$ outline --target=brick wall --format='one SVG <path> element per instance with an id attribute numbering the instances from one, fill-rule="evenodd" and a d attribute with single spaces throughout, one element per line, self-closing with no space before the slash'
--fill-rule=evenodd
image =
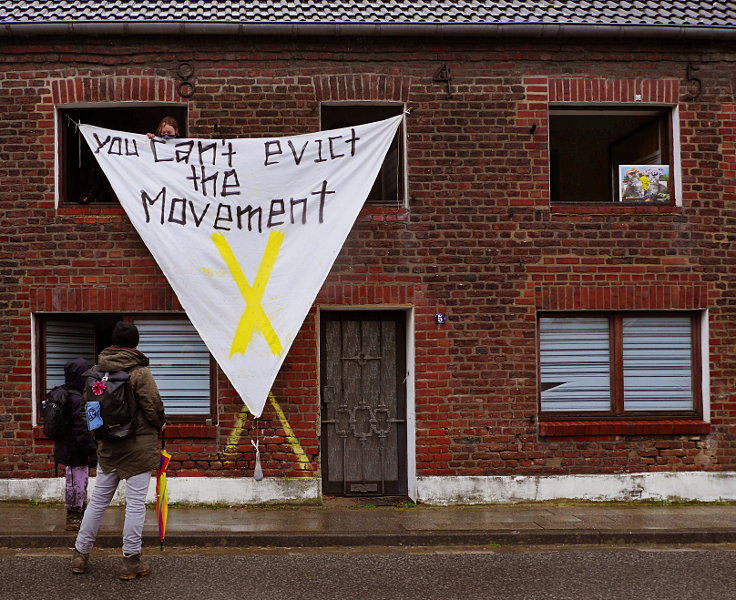
<path id="1" fill-rule="evenodd" d="M 735 288 L 736 105 L 732 99 L 734 47 L 640 42 L 539 43 L 469 40 L 262 40 L 205 38 L 113 39 L 1 39 L 0 59 L 0 335 L 0 477 L 37 477 L 51 474 L 50 445 L 35 429 L 31 394 L 34 372 L 32 312 L 181 311 L 163 276 L 120 209 L 55 205 L 55 105 L 73 103 L 137 101 L 187 103 L 189 135 L 248 137 L 303 133 L 319 129 L 319 102 L 361 100 L 405 102 L 415 110 L 408 119 L 408 207 L 365 208 L 317 299 L 317 305 L 412 307 L 415 320 L 416 462 L 419 475 L 541 474 L 734 468 Z M 711 425 L 540 425 L 537 418 L 537 310 L 706 308 L 710 314 Z M 551 208 L 549 199 L 548 102 L 632 102 L 637 94 L 643 102 L 677 103 L 681 116 L 682 207 L 619 206 Z M 318 310 L 312 308 L 292 348 L 261 419 L 255 424 L 222 374 L 217 371 L 218 413 L 214 423 L 172 426 L 169 445 L 178 460 L 171 466 L 183 475 L 240 476 L 253 468 L 251 443 L 257 426 L 267 476 L 313 476 L 319 469 Z M 701 94 L 694 100 L 684 74 L 690 61 L 700 61 Z M 450 82 L 433 80 L 442 65 L 449 67 Z M 445 326 L 433 323 L 436 311 L 449 315 Z"/>

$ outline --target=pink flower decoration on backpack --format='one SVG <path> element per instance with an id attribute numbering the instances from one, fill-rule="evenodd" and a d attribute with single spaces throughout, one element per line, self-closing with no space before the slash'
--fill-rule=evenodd
<path id="1" fill-rule="evenodd" d="M 91 388 L 93 393 L 94 394 L 98 396 L 103 394 L 106 389 L 106 383 L 103 381 L 98 381 L 93 384 Z"/>

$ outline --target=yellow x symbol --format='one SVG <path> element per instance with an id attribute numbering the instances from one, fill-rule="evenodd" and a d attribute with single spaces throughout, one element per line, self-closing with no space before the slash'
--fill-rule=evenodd
<path id="1" fill-rule="evenodd" d="M 226 239 L 222 234 L 214 233 L 211 237 L 219 252 L 229 269 L 246 303 L 246 307 L 241 317 L 231 346 L 230 357 L 237 353 L 245 354 L 253 333 L 257 329 L 264 337 L 274 355 L 280 355 L 283 349 L 282 345 L 267 316 L 261 304 L 266 287 L 284 237 L 283 232 L 271 231 L 270 236 L 252 288 L 248 283 Z"/>

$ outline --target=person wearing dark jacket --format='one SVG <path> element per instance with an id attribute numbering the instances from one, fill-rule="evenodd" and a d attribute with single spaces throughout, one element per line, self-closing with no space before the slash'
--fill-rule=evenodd
<path id="1" fill-rule="evenodd" d="M 113 331 L 111 339 L 112 345 L 101 352 L 95 370 L 110 372 L 125 370 L 131 378 L 127 384 L 132 392 L 129 396 L 130 407 L 135 422 L 134 435 L 118 440 L 98 440 L 97 456 L 98 464 L 95 486 L 76 539 L 71 566 L 72 573 L 85 573 L 90 553 L 93 548 L 103 514 L 109 505 L 121 479 L 126 481 L 125 504 L 125 518 L 123 532 L 123 567 L 118 577 L 124 581 L 151 573 L 150 566 L 141 560 L 142 536 L 146 512 L 145 502 L 153 470 L 158 468 L 160 458 L 158 435 L 165 423 L 165 413 L 158 389 L 148 366 L 149 359 L 136 348 L 139 341 L 138 329 L 132 323 L 118 322 Z M 88 399 L 84 391 L 82 411 Z"/>
<path id="2" fill-rule="evenodd" d="M 85 379 L 82 375 L 90 366 L 85 358 L 75 358 L 67 362 L 64 366 L 65 382 L 64 386 L 68 391 L 66 410 L 66 417 L 70 427 L 63 438 L 55 442 L 54 449 L 55 463 L 65 465 L 66 484 L 65 489 L 66 530 L 77 531 L 81 523 L 87 499 L 87 491 L 90 467 L 96 466 L 96 443 L 93 436 L 87 427 L 81 412 L 82 393 Z"/>

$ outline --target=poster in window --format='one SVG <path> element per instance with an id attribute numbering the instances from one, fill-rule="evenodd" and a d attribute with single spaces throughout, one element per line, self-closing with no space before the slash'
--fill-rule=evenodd
<path id="1" fill-rule="evenodd" d="M 670 202 L 670 170 L 669 165 L 619 165 L 619 199 L 623 202 Z"/>

